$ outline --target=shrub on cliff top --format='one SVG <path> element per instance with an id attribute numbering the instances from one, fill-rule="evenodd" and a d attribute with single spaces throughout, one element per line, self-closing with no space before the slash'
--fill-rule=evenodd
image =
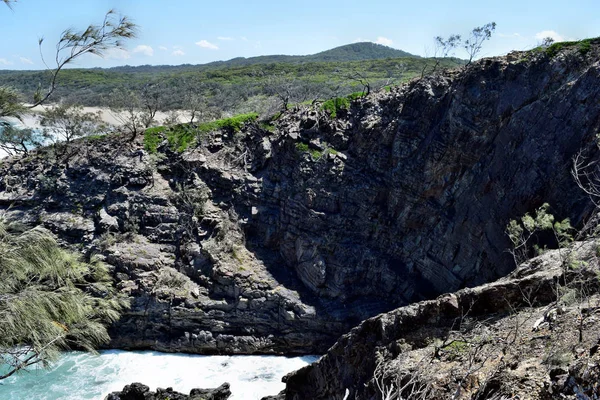
<path id="1" fill-rule="evenodd" d="M 233 132 L 239 132 L 246 123 L 255 121 L 258 117 L 258 113 L 249 113 L 245 114 L 242 114 L 228 118 L 222 119 L 200 124 L 198 127 L 198 131 L 206 133 L 220 129 L 229 130 Z"/>
<path id="2" fill-rule="evenodd" d="M 330 99 L 324 102 L 320 109 L 327 111 L 330 114 L 331 118 L 336 118 L 338 113 L 343 110 L 346 110 L 350 108 L 350 103 L 355 100 L 356 100 L 365 96 L 365 92 L 356 92 L 351 94 L 344 97 L 339 97 Z"/>
<path id="3" fill-rule="evenodd" d="M 156 153 L 158 145 L 161 141 L 161 136 L 160 134 L 165 132 L 167 128 L 163 126 L 159 126 L 155 127 L 149 128 L 144 132 L 144 144 L 145 150 L 152 154 Z"/>
<path id="4" fill-rule="evenodd" d="M 247 113 L 228 118 L 202 123 L 196 126 L 192 124 L 179 124 L 168 127 L 160 126 L 147 129 L 144 134 L 144 145 L 146 150 L 150 153 L 156 153 L 158 145 L 164 137 L 167 139 L 172 149 L 181 152 L 185 151 L 199 136 L 214 131 L 223 130 L 235 133 L 239 132 L 243 127 L 247 123 L 255 121 L 258 117 L 258 113 Z"/>
<path id="5" fill-rule="evenodd" d="M 566 48 L 571 47 L 577 46 L 580 54 L 584 55 L 588 53 L 591 49 L 591 44 L 597 42 L 599 38 L 590 38 L 582 40 L 578 41 L 569 41 L 557 42 L 552 44 L 545 49 L 546 54 L 550 57 L 554 57 L 562 50 Z"/>

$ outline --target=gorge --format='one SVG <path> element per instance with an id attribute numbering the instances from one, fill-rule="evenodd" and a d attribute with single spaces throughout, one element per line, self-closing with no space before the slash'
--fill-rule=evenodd
<path id="1" fill-rule="evenodd" d="M 481 298 L 472 315 L 480 316 L 509 312 L 492 300 L 499 293 L 516 293 L 515 282 L 528 274 L 506 276 L 515 269 L 505 228 L 509 221 L 548 202 L 557 219 L 569 218 L 574 226 L 580 226 L 595 212 L 592 202 L 579 190 L 571 175 L 572 158 L 580 152 L 593 161 L 598 155 L 596 136 L 600 127 L 600 42 L 592 40 L 584 51 L 576 43 L 553 52 L 540 49 L 479 60 L 463 68 L 445 71 L 351 101 L 347 107 L 298 106 L 271 122 L 249 122 L 208 132 L 194 132 L 194 142 L 182 140 L 190 131 L 155 129 L 135 139 L 117 135 L 81 139 L 70 144 L 65 156 L 57 159 L 50 148 L 42 148 L 23 158 L 14 157 L 0 160 L 0 207 L 6 220 L 42 225 L 58 236 L 60 242 L 89 256 L 97 254 L 110 266 L 118 290 L 132 298 L 131 307 L 111 329 L 111 348 L 206 354 L 327 354 L 321 361 L 287 377 L 288 387 L 281 399 L 343 399 L 347 388 L 356 399 L 378 398 L 372 378 L 375 372 L 375 346 L 397 345 L 395 356 L 407 351 L 395 341 L 402 339 L 404 319 L 424 337 L 436 338 L 435 327 L 451 326 L 462 299 Z M 551 269 L 534 277 L 532 286 L 560 276 Z M 436 296 L 461 290 L 454 301 L 433 300 Z M 597 267 L 591 249 L 585 259 Z M 539 289 L 547 304 L 550 292 Z M 448 321 L 430 318 L 441 313 Z"/>

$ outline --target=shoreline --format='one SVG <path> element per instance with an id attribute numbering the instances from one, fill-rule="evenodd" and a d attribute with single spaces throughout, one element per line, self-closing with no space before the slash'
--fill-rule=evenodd
<path id="1" fill-rule="evenodd" d="M 31 373 L 17 374 L 9 378 L 6 385 L 0 385 L 0 395 L 1 399 L 14 400 L 25 398 L 38 398 L 48 400 L 56 400 L 66 398 L 90 398 L 102 400 L 110 393 L 123 390 L 123 386 L 138 382 L 155 390 L 159 387 L 171 387 L 178 392 L 185 393 L 195 388 L 215 388 L 227 381 L 231 387 L 231 400 L 242 399 L 258 399 L 279 393 L 286 385 L 280 380 L 286 375 L 318 360 L 320 356 L 309 356 L 288 358 L 283 356 L 203 355 L 146 351 L 100 350 L 98 355 L 82 352 L 66 352 L 48 369 L 34 369 Z"/>

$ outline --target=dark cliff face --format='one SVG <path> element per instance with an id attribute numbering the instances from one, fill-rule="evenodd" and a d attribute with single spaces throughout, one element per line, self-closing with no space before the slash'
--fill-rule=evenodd
<path id="1" fill-rule="evenodd" d="M 570 174 L 573 155 L 582 148 L 589 148 L 594 139 L 600 120 L 598 69 L 591 55 L 584 59 L 576 51 L 551 59 L 540 57 L 530 62 L 525 54 L 483 61 L 465 70 L 416 81 L 389 94 L 379 95 L 354 105 L 350 113 L 333 122 L 311 113 L 292 115 L 282 123 L 281 130 L 291 137 L 274 149 L 270 168 L 263 174 L 263 192 L 271 209 L 265 218 L 258 214 L 258 226 L 269 226 L 268 220 L 277 221 L 277 230 L 263 239 L 273 247 L 278 248 L 289 266 L 295 269 L 305 285 L 320 296 L 339 299 L 343 302 L 388 299 L 397 303 L 412 301 L 488 281 L 506 274 L 514 267 L 506 250 L 510 246 L 504 231 L 507 221 L 548 201 L 558 216 L 569 217 L 576 223 L 580 221 L 585 203 Z M 307 155 L 298 163 L 291 163 L 291 150 L 296 138 L 324 148 L 330 146 L 344 155 L 326 163 L 309 161 Z"/>
<path id="2" fill-rule="evenodd" d="M 574 244 L 570 249 L 552 250 L 522 265 L 508 276 L 492 283 L 465 289 L 430 300 L 415 303 L 366 320 L 339 339 L 320 360 L 284 377 L 287 389 L 272 399 L 291 400 L 331 400 L 354 399 L 359 400 L 402 399 L 497 399 L 514 397 L 531 399 L 594 398 L 600 394 L 599 380 L 600 374 L 597 327 L 600 298 L 598 244 L 597 239 Z M 568 253 L 579 261 L 580 269 L 564 268 L 564 258 Z M 571 299 L 556 298 L 557 291 L 571 291 Z M 574 295 L 575 287 L 586 289 Z"/>
<path id="3" fill-rule="evenodd" d="M 356 102 L 333 118 L 322 111 L 304 108 L 281 116 L 275 133 L 250 124 L 240 132 L 215 132 L 202 138 L 199 146 L 180 154 L 170 151 L 165 141 L 156 155 L 140 154 L 141 140 L 131 143 L 120 137 L 76 142 L 68 167 L 44 149 L 26 159 L 4 159 L 0 167 L 0 204 L 8 217 L 45 225 L 70 244 L 82 243 L 83 252 L 100 254 L 113 266 L 118 287 L 134 298 L 132 309 L 113 330 L 113 346 L 196 352 L 323 352 L 340 335 L 360 320 L 407 303 L 495 279 L 515 267 L 505 250 L 510 245 L 503 231 L 508 220 L 549 201 L 555 215 L 580 223 L 588 205 L 570 177 L 571 157 L 582 148 L 591 153 L 600 122 L 600 80 L 595 46 L 585 55 L 573 48 L 551 58 L 543 54 L 516 53 L 507 57 L 480 61 L 465 69 L 423 79 Z"/>

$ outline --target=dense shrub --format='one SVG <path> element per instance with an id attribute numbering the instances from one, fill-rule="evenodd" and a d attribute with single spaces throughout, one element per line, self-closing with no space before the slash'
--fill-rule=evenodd
<path id="1" fill-rule="evenodd" d="M 192 124 L 179 124 L 169 127 L 160 126 L 147 129 L 144 134 L 144 145 L 146 150 L 150 153 L 156 153 L 159 143 L 166 138 L 171 148 L 179 152 L 183 152 L 198 139 L 198 137 L 213 131 L 222 130 L 234 133 L 239 132 L 246 123 L 253 122 L 258 118 L 258 114 L 253 113 L 239 115 L 232 117 L 199 124 L 196 126 Z"/>
<path id="2" fill-rule="evenodd" d="M 144 133 L 144 146 L 147 151 L 152 154 L 156 153 L 157 148 L 161 141 L 161 133 L 166 132 L 166 127 L 162 126 L 158 126 L 156 127 L 148 128 Z"/>
<path id="3" fill-rule="evenodd" d="M 338 113 L 343 110 L 349 109 L 351 101 L 364 97 L 365 93 L 363 92 L 356 92 L 344 97 L 339 97 L 328 100 L 323 103 L 322 109 L 328 112 L 332 118 L 336 118 Z"/>

